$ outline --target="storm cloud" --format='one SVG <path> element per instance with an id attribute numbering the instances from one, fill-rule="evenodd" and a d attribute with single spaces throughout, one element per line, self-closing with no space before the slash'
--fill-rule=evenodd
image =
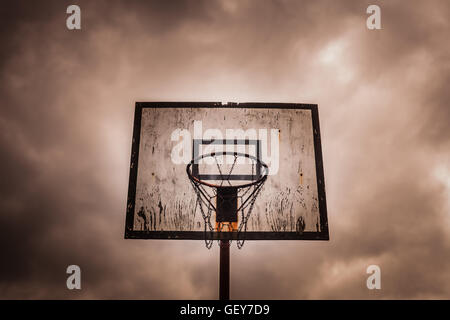
<path id="1" fill-rule="evenodd" d="M 327 298 L 331 299 L 450 298 L 450 96 L 448 88 L 450 77 L 450 4 L 446 1 L 221 1 L 77 1 L 82 13 L 82 30 L 70 31 L 65 26 L 69 1 L 10 2 L 2 4 L 0 23 L 1 50 L 0 55 L 0 252 L 0 298 L 22 299 L 81 298 L 216 299 L 218 288 L 218 245 L 208 251 L 201 241 L 123 240 L 134 107 L 135 101 L 213 101 L 318 103 L 319 108 L 330 231 L 330 242 L 247 242 L 242 250 L 231 247 L 231 298 L 296 299 Z M 66 289 L 66 266 L 77 263 L 82 269 L 82 290 L 76 292 Z M 382 267 L 382 291 L 366 289 L 366 268 L 373 263 Z M 382 30 L 366 29 L 366 7 L 378 3 L 382 13 Z"/>

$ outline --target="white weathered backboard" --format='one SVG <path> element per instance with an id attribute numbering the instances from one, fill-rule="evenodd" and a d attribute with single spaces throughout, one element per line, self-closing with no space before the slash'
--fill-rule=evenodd
<path id="1" fill-rule="evenodd" d="M 329 239 L 318 112 L 317 105 L 305 104 L 259 103 L 222 104 L 218 103 L 195 103 L 146 102 L 136 103 L 127 209 L 125 237 L 143 239 L 223 239 L 219 232 L 205 232 L 205 221 L 199 208 L 196 194 L 186 172 L 186 167 L 192 159 L 206 153 L 228 151 L 245 153 L 257 158 L 268 166 L 268 176 L 254 203 L 254 207 L 248 219 L 245 239 L 324 240 Z M 254 167 L 244 161 L 235 165 L 224 162 L 224 166 L 233 167 L 233 175 L 229 177 L 230 181 L 252 180 Z M 217 165 L 206 160 L 195 167 L 196 173 L 202 180 L 218 182 Z M 235 232 L 227 232 L 228 239 L 236 239 Z"/>

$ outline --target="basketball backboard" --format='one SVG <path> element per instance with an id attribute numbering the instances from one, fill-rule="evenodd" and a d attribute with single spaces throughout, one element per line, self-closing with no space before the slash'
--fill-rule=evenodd
<path id="1" fill-rule="evenodd" d="M 126 219 L 125 238 L 150 239 L 238 239 L 237 232 L 221 232 L 217 227 L 220 222 L 215 211 L 211 217 L 213 228 L 205 232 L 205 217 L 199 205 L 199 196 L 191 182 L 200 181 L 206 186 L 224 186 L 213 195 L 225 194 L 236 185 L 250 185 L 249 190 L 255 190 L 254 181 L 263 181 L 246 222 L 245 240 L 329 240 L 323 168 L 317 105 L 307 104 L 260 103 L 234 103 L 224 104 L 216 102 L 204 103 L 136 102 Z M 229 206 L 238 207 L 246 200 L 234 199 Z M 215 199 L 210 204 L 215 207 L 219 200 Z M 239 223 L 239 215 L 234 222 Z"/>

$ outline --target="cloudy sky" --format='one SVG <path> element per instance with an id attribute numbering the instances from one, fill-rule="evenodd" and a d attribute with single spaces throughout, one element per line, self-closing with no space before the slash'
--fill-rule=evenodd
<path id="1" fill-rule="evenodd" d="M 73 1 L 15 1 L 2 2 L 0 10 L 0 193 L 0 298 L 58 298 L 217 299 L 218 286 L 218 245 L 207 251 L 202 241 L 123 240 L 133 118 L 135 101 L 233 101 L 317 103 L 319 107 L 331 241 L 327 242 L 247 242 L 242 250 L 231 247 L 231 297 L 235 299 L 333 299 L 450 298 L 450 43 L 450 4 L 447 0 L 419 1 L 378 0 L 362 1 L 232 1 L 76 1 L 82 12 L 82 30 L 70 31 L 66 28 L 66 9 Z M 82 269 L 82 291 L 69 291 L 66 287 L 66 268 L 73 263 Z M 366 29 L 367 7 L 371 4 L 379 4 L 382 15 L 382 30 Z M 373 263 L 381 267 L 382 290 L 368 290 L 366 268 Z"/>

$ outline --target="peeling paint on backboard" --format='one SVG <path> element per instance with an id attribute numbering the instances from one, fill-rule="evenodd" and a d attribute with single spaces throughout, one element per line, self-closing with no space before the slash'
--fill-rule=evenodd
<path id="1" fill-rule="evenodd" d="M 279 142 L 279 167 L 277 173 L 269 176 L 259 195 L 247 226 L 249 232 L 277 233 L 286 232 L 302 235 L 306 234 L 314 240 L 313 234 L 320 234 L 317 239 L 328 238 L 328 227 L 326 219 L 326 206 L 324 197 L 323 172 L 316 173 L 322 169 L 321 156 L 318 163 L 316 145 L 320 140 L 318 128 L 318 119 L 314 119 L 314 113 L 318 109 L 313 105 L 289 105 L 288 109 L 284 104 L 267 106 L 250 104 L 239 105 L 233 108 L 219 106 L 215 103 L 210 107 L 186 104 L 174 104 L 171 108 L 167 102 L 162 108 L 156 103 L 140 105 L 135 112 L 141 112 L 138 146 L 139 156 L 137 161 L 136 175 L 133 209 L 129 214 L 132 219 L 128 232 L 139 231 L 148 232 L 204 232 L 204 221 L 198 206 L 195 193 L 186 174 L 186 163 L 175 164 L 171 159 L 172 150 L 177 142 L 171 140 L 172 132 L 177 129 L 186 130 L 194 137 L 194 121 L 201 121 L 203 133 L 211 128 L 225 133 L 226 129 L 258 130 L 263 129 L 277 129 Z M 324 200 L 320 201 L 319 192 Z M 130 174 L 130 187 L 132 183 Z"/>

